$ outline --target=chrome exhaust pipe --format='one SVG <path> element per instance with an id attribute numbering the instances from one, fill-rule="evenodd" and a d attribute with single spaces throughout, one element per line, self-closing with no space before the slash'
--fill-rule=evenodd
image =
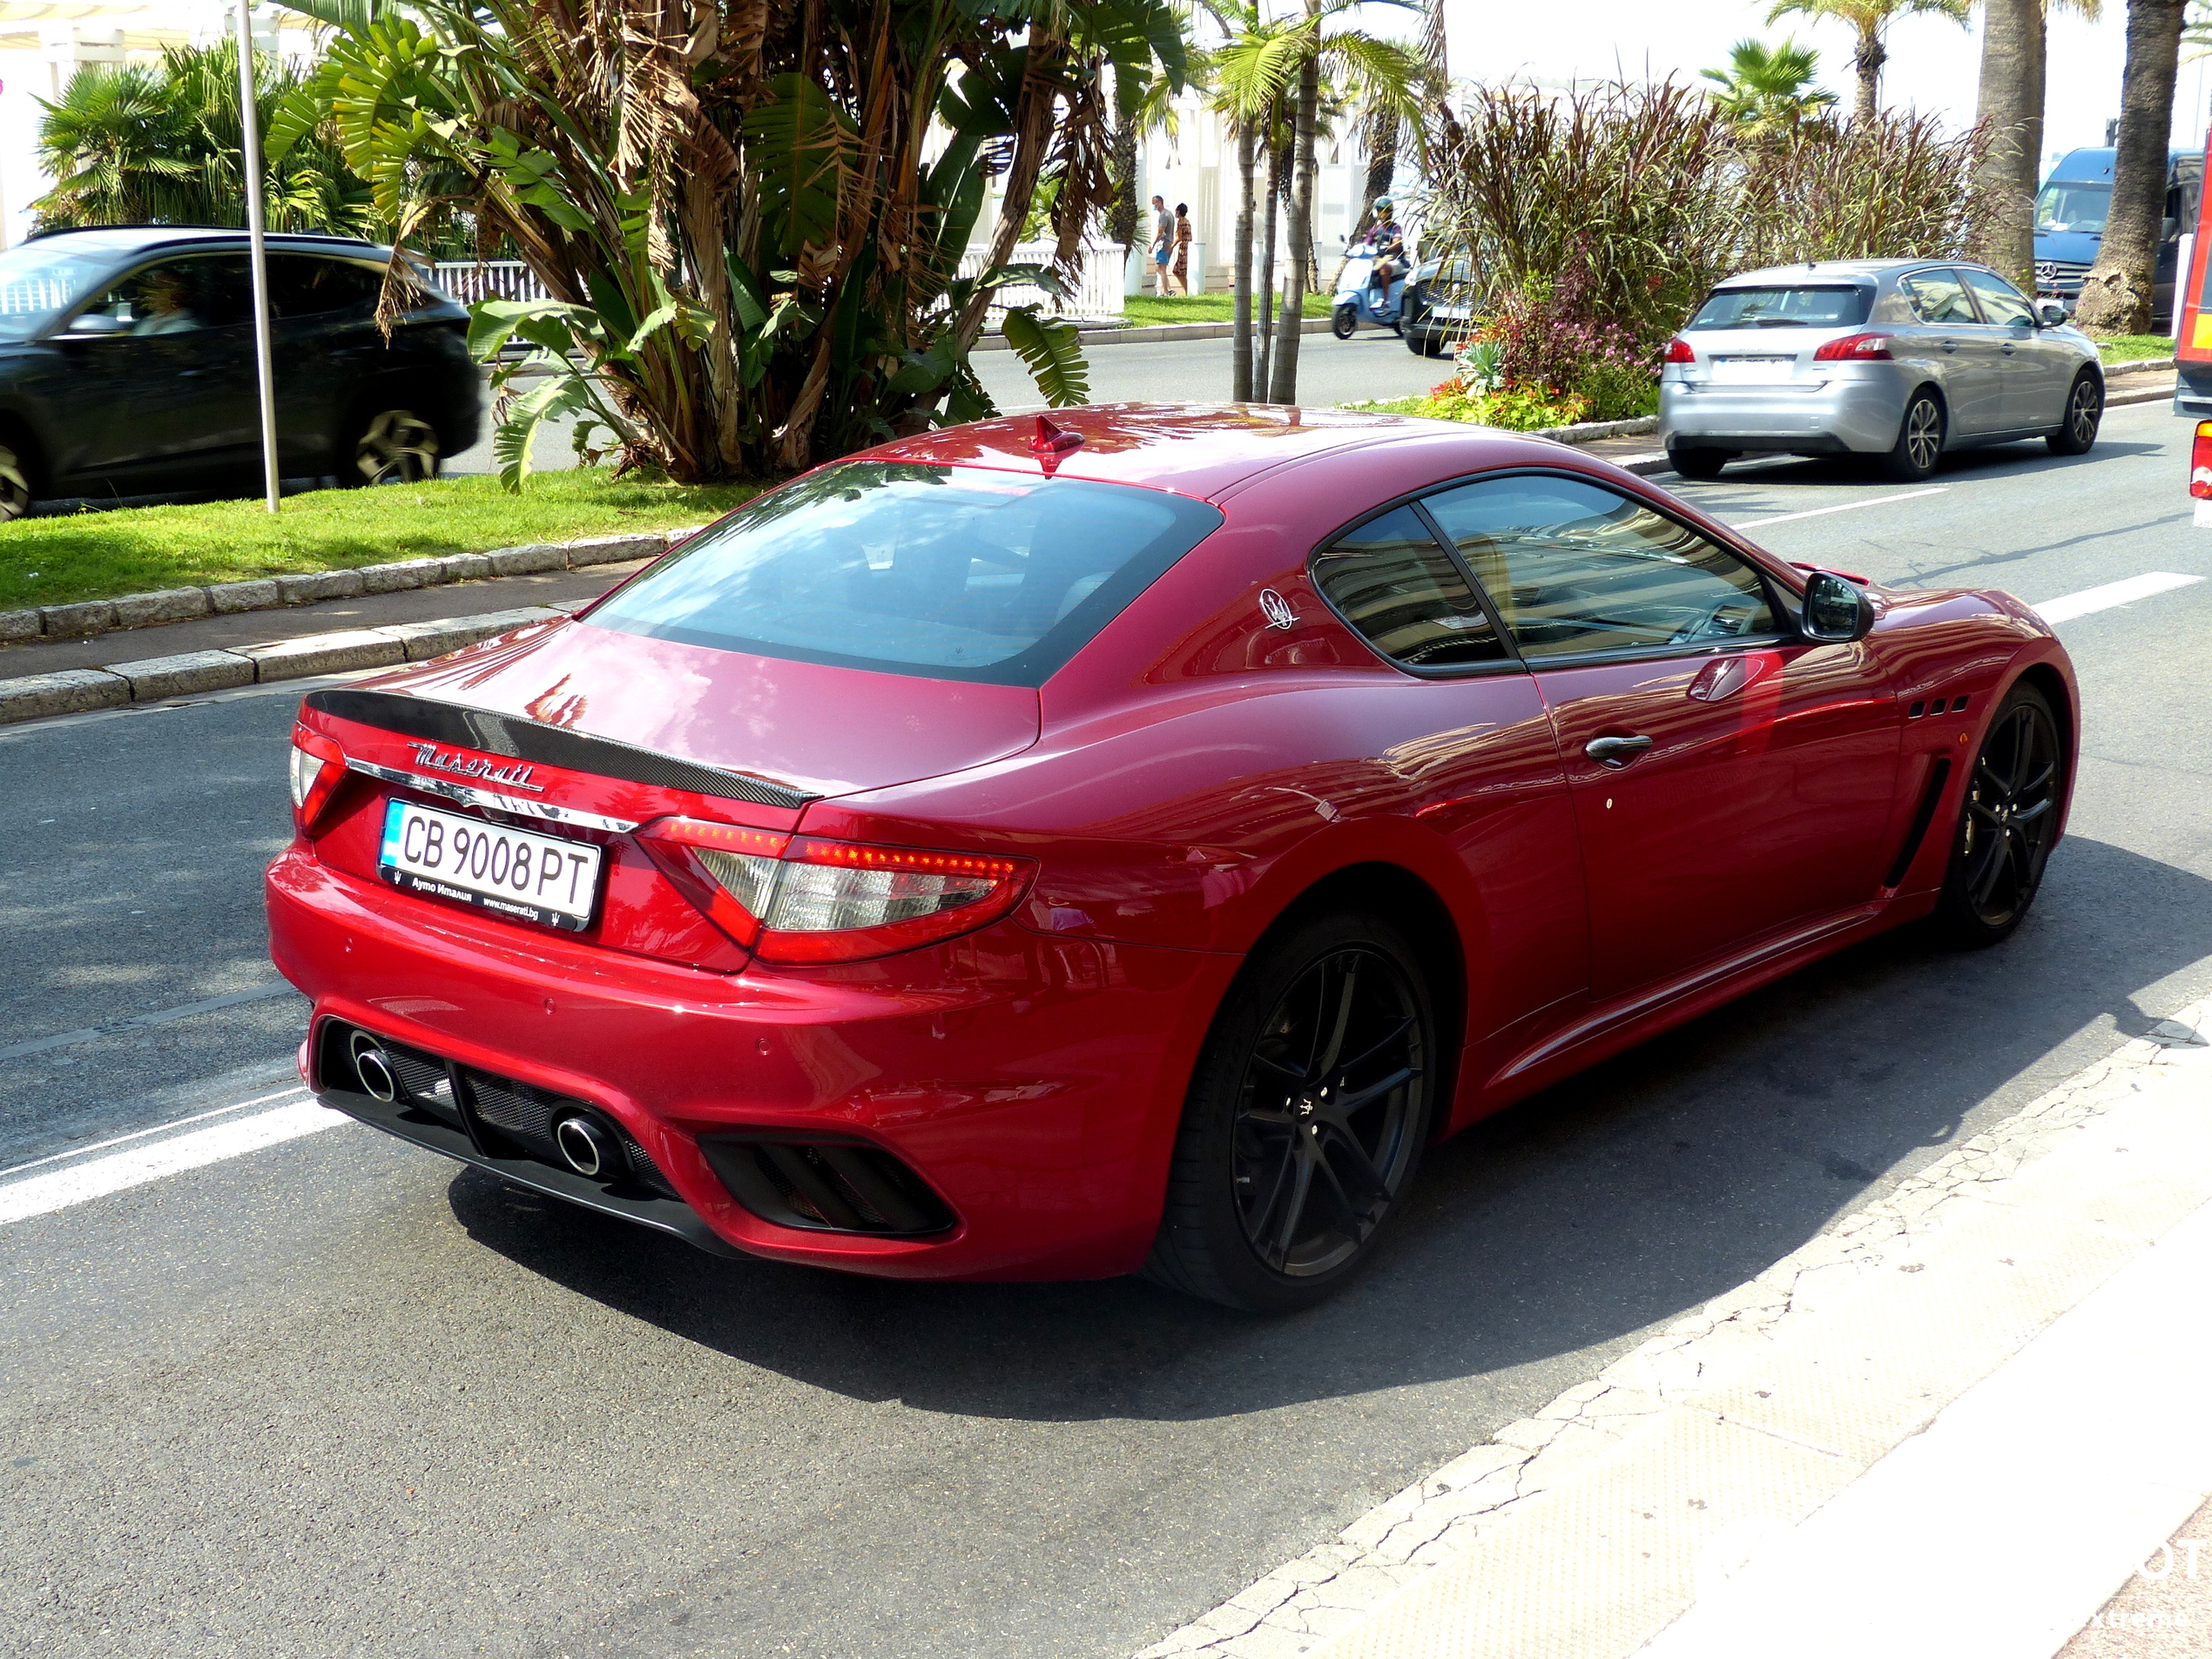
<path id="1" fill-rule="evenodd" d="M 613 1136 L 597 1120 L 581 1114 L 571 1114 L 559 1120 L 553 1130 L 556 1145 L 566 1164 L 575 1172 L 590 1178 L 611 1180 L 624 1170 L 624 1159 Z"/>
<path id="2" fill-rule="evenodd" d="M 368 1032 L 355 1031 L 350 1039 L 349 1050 L 354 1068 L 365 1091 L 381 1103 L 395 1103 L 400 1091 L 397 1078 L 378 1041 Z"/>

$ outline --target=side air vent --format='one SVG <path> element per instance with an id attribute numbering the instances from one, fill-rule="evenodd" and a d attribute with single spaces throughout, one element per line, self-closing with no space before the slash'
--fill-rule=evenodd
<path id="1" fill-rule="evenodd" d="M 1932 820 L 1952 765 L 1948 757 L 1936 759 L 1918 807 L 1893 865 L 1885 877 L 1884 887 L 1893 888 L 1900 884 L 1912 866 Z"/>
<path id="2" fill-rule="evenodd" d="M 771 1223 L 789 1227 L 894 1237 L 942 1232 L 955 1222 L 952 1211 L 917 1174 L 893 1154 L 865 1143 L 764 1136 L 723 1136 L 701 1140 L 701 1151 L 735 1198 L 749 1211 Z"/>
<path id="3" fill-rule="evenodd" d="M 619 779 L 761 805 L 797 809 L 815 797 L 764 779 L 724 771 L 629 745 L 510 716 L 395 692 L 332 688 L 308 694 L 305 705 L 320 712 L 403 736 Z"/>

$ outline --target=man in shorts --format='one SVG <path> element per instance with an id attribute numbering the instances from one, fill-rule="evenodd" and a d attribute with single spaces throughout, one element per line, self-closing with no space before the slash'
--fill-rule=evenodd
<path id="1" fill-rule="evenodd" d="M 1161 195 L 1156 194 L 1150 198 L 1156 229 L 1150 248 L 1156 273 L 1156 288 L 1159 297 L 1167 297 L 1176 235 L 1175 219 Z"/>

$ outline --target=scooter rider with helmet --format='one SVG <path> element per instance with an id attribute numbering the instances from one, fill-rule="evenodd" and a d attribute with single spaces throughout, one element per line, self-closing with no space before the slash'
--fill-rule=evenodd
<path id="1" fill-rule="evenodd" d="M 1386 299 L 1397 273 L 1393 261 L 1405 259 L 1405 246 L 1402 229 L 1394 215 L 1393 199 L 1387 196 L 1377 199 L 1374 204 L 1375 220 L 1369 232 L 1369 240 L 1375 256 L 1369 285 Z"/>

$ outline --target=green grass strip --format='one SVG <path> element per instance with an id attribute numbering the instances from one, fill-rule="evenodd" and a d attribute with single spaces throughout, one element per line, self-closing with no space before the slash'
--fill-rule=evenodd
<path id="1" fill-rule="evenodd" d="M 616 478 L 602 469 L 536 473 L 520 495 L 503 494 L 492 476 L 463 476 L 422 484 L 320 490 L 287 497 L 273 516 L 258 499 L 75 513 L 0 523 L 0 610 L 507 547 L 695 524 L 721 515 L 765 487 L 754 482 L 694 487 Z"/>

